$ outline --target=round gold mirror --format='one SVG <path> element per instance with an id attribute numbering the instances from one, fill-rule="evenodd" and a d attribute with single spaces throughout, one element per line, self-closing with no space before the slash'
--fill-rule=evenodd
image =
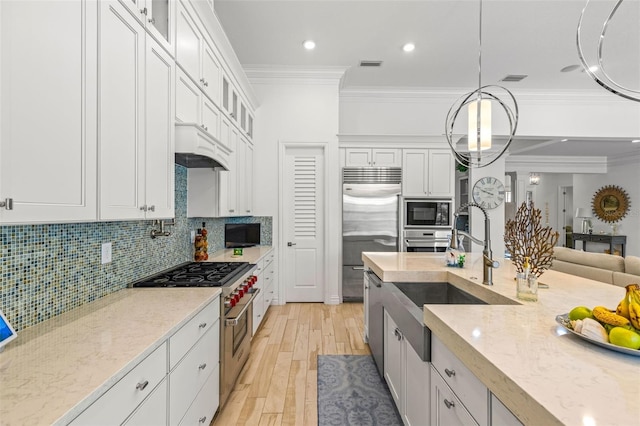
<path id="1" fill-rule="evenodd" d="M 616 222 L 622 219 L 628 212 L 630 204 L 628 196 L 625 190 L 615 185 L 609 185 L 598 190 L 593 197 L 592 202 L 592 209 L 595 215 L 601 220 L 605 222 Z"/>

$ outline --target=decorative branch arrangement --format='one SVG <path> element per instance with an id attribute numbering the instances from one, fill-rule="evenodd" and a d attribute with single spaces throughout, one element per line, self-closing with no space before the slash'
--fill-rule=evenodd
<path id="1" fill-rule="evenodd" d="M 538 278 L 544 271 L 550 267 L 552 262 L 554 249 L 559 237 L 559 233 L 554 231 L 551 227 L 541 227 L 541 210 L 535 208 L 533 202 L 522 203 L 516 214 L 515 219 L 507 221 L 505 228 L 505 234 L 504 239 L 506 248 L 511 254 L 511 258 L 516 267 L 518 272 L 523 272 L 524 257 L 528 257 L 531 268 L 530 274 Z"/>

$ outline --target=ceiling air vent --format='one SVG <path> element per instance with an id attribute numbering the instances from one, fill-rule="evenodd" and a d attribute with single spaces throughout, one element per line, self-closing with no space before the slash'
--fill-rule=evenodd
<path id="1" fill-rule="evenodd" d="M 518 82 L 522 80 L 527 77 L 529 76 L 527 75 L 507 75 L 507 76 L 500 80 L 500 81 L 507 82 Z"/>
<path id="2" fill-rule="evenodd" d="M 379 67 L 382 65 L 382 61 L 376 61 L 364 60 L 360 62 L 360 66 L 363 67 Z"/>

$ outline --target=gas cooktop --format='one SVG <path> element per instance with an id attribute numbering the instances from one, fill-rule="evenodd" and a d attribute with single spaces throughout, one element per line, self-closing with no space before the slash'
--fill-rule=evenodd
<path id="1" fill-rule="evenodd" d="M 252 268 L 252 265 L 247 262 L 189 262 L 154 275 L 147 277 L 132 284 L 132 287 L 218 287 L 227 285 L 232 283 L 239 277 Z"/>

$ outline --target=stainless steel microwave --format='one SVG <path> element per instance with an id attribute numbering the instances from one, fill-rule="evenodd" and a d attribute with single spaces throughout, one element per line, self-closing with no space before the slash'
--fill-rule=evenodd
<path id="1" fill-rule="evenodd" d="M 414 198 L 404 198 L 402 205 L 402 223 L 405 228 L 451 228 L 453 207 L 451 199 L 436 199 Z"/>

